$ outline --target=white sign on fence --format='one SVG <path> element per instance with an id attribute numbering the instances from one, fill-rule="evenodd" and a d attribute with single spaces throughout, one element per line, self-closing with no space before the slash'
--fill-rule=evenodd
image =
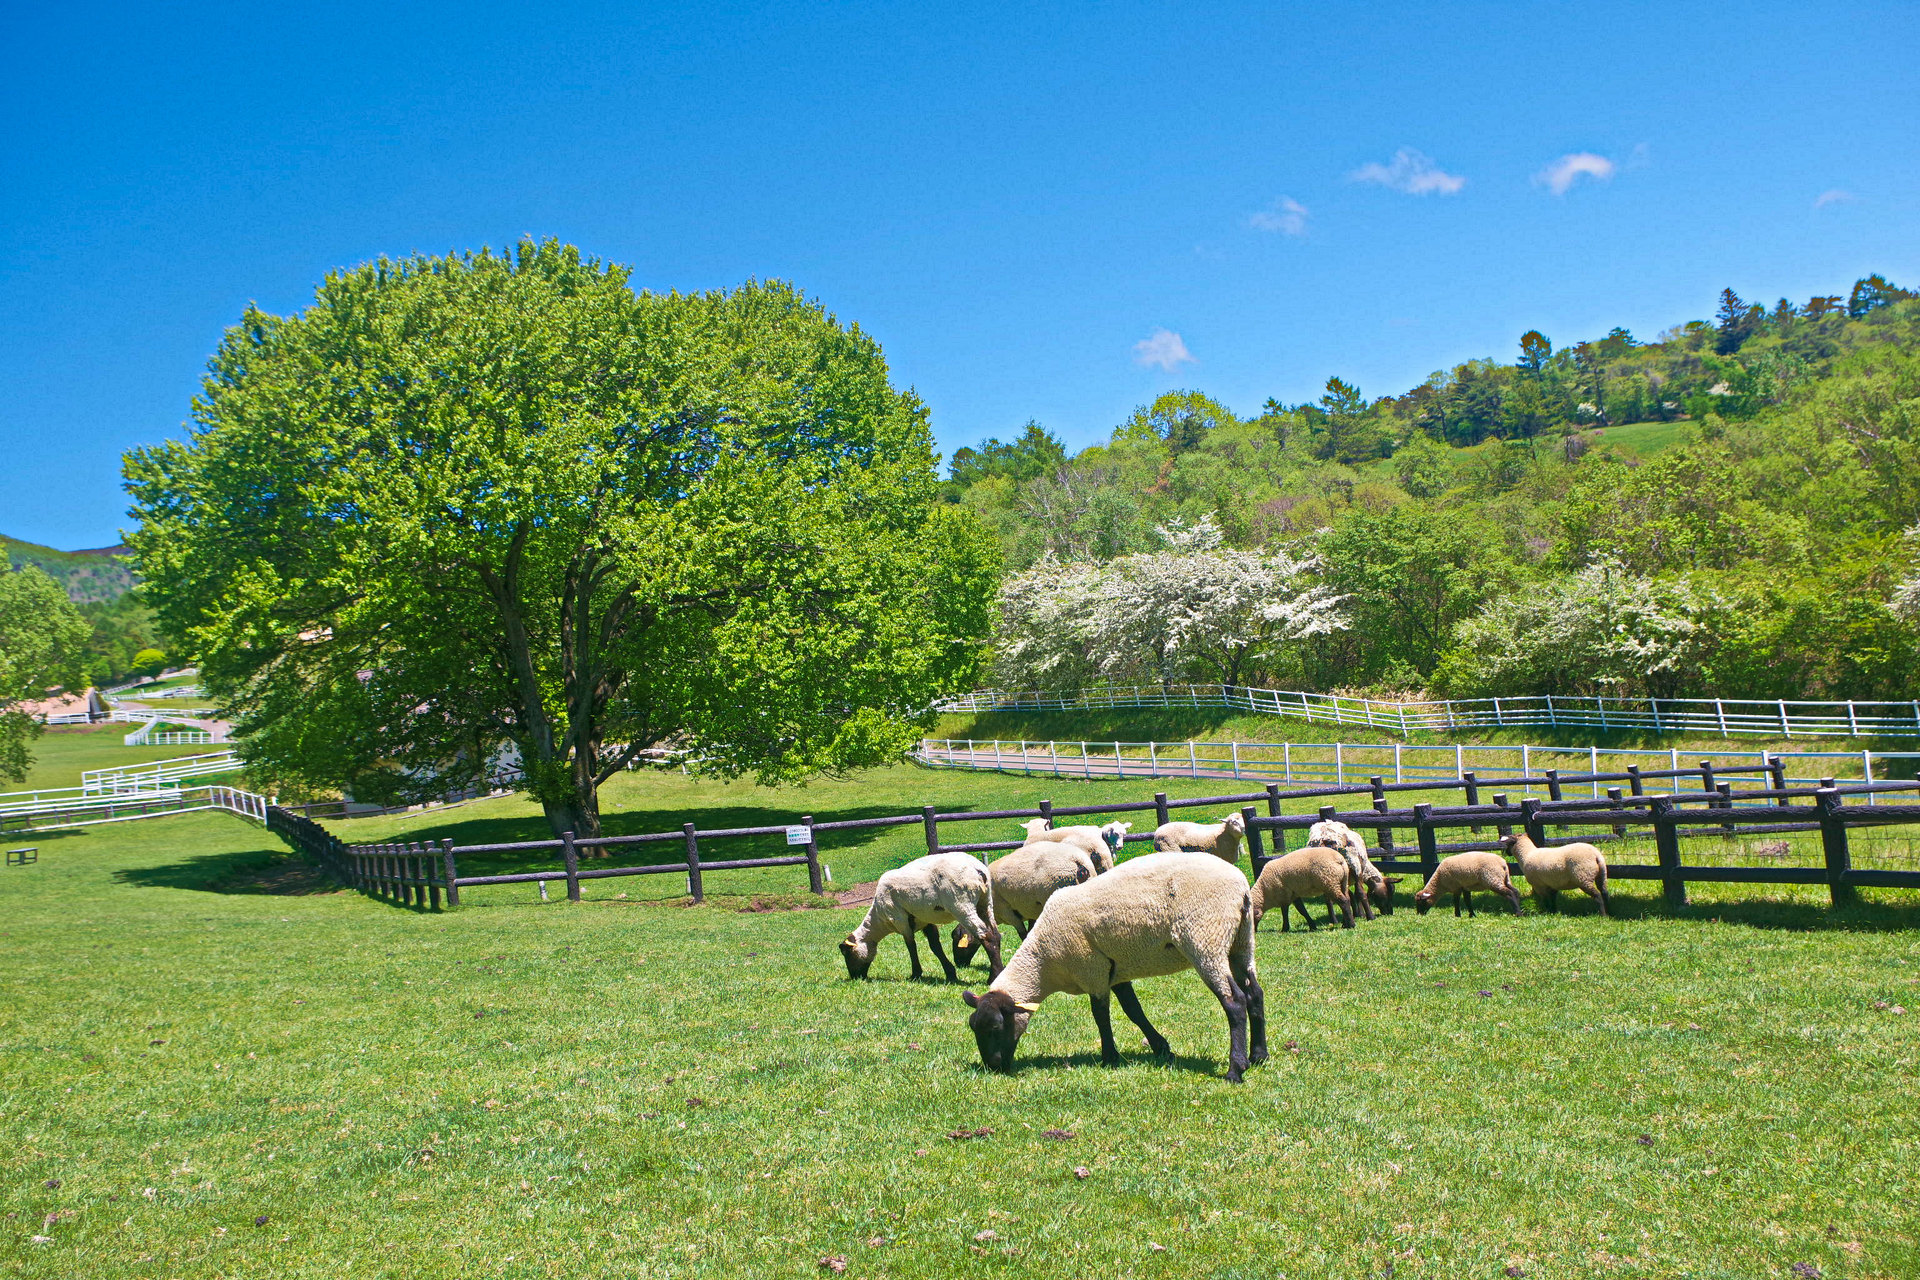
<path id="1" fill-rule="evenodd" d="M 804 825 L 791 825 L 786 828 L 786 843 L 790 846 L 806 846 L 810 841 L 810 828 Z"/>

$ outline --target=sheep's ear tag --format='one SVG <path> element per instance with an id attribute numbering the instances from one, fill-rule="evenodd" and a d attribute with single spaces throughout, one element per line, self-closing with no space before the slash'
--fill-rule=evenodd
<path id="1" fill-rule="evenodd" d="M 1036 1012 L 1040 1007 L 1038 1003 L 1016 1002 L 1016 1008 L 1030 1014 Z"/>
<path id="2" fill-rule="evenodd" d="M 854 933 L 850 932 L 844 940 L 849 943 L 855 943 L 856 939 Z"/>

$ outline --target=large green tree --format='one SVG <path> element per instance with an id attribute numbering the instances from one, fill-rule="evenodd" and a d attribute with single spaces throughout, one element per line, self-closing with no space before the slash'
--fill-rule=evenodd
<path id="1" fill-rule="evenodd" d="M 141 529 L 130 541 L 164 623 L 197 651 L 205 682 L 233 713 L 255 767 L 288 783 L 382 798 L 425 797 L 482 776 L 510 743 L 554 830 L 598 831 L 598 786 L 657 745 L 684 747 L 716 774 L 787 780 L 894 759 L 911 741 L 936 697 L 972 681 L 988 628 L 997 553 L 971 514 L 939 503 L 926 410 L 912 394 L 893 389 L 878 344 L 782 284 L 701 295 L 635 295 L 624 272 L 557 245 L 522 243 L 513 253 L 384 261 L 328 276 L 306 312 L 286 319 L 250 310 L 214 356 L 189 440 L 131 454 L 126 469 Z"/>
<path id="2" fill-rule="evenodd" d="M 64 686 L 85 687 L 83 648 L 92 631 L 59 583 L 32 565 L 9 571 L 0 556 L 0 778 L 23 781 L 30 758 L 28 746 L 43 728 L 20 704 L 42 699 Z"/>

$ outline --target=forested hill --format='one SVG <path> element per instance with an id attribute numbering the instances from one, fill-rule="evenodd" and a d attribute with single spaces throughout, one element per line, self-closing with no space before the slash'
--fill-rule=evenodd
<path id="1" fill-rule="evenodd" d="M 975 510 L 998 533 L 1010 572 L 997 678 L 1022 685 L 1179 678 L 1462 695 L 1554 693 L 1900 698 L 1920 692 L 1920 297 L 1872 275 L 1843 293 L 1765 306 L 1723 292 L 1715 318 L 1684 323 L 1643 342 L 1623 329 L 1560 347 L 1535 330 L 1521 336 L 1515 360 L 1469 360 L 1402 393 L 1371 399 L 1336 375 L 1318 400 L 1241 416 L 1199 391 L 1172 392 L 1137 410 L 1103 442 L 1071 456 L 1041 424 L 953 455 L 947 496 Z M 1201 641 L 1202 624 L 1138 643 L 1098 636 L 1097 603 L 1021 613 L 1049 591 L 1136 596 L 1149 578 L 1177 591 L 1179 574 L 1161 570 L 1218 537 L 1213 573 L 1230 575 L 1229 552 L 1301 560 L 1296 588 L 1343 598 L 1338 623 L 1289 638 L 1284 620 Z M 1272 575 L 1252 597 L 1216 583 L 1207 599 L 1272 597 Z M 1066 652 L 1021 628 L 1057 630 Z"/>
<path id="2" fill-rule="evenodd" d="M 135 587 L 135 578 L 126 561 L 127 548 L 121 547 L 64 552 L 0 535 L 0 549 L 12 566 L 34 565 L 62 584 L 71 599 L 78 603 L 114 601 Z"/>

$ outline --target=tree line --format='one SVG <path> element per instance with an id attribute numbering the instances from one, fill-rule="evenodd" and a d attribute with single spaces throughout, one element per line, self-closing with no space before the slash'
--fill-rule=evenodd
<path id="1" fill-rule="evenodd" d="M 1470 361 L 1401 395 L 1370 400 L 1338 377 L 1314 405 L 1267 405 L 1246 419 L 1198 391 L 1172 392 L 1137 410 L 1105 442 L 1071 454 L 1041 425 L 954 454 L 944 497 L 978 514 L 999 538 L 1009 571 L 998 624 L 995 680 L 1005 685 L 1186 680 L 1463 696 L 1549 694 L 1907 699 L 1920 689 L 1920 298 L 1872 275 L 1845 294 L 1762 307 L 1724 291 L 1715 320 L 1682 324 L 1643 344 L 1622 329 L 1563 349 L 1530 329 L 1512 362 Z M 1126 612 L 1111 596 L 1140 591 L 1139 557 L 1185 558 L 1188 571 L 1156 570 L 1157 597 L 1202 643 L 1117 646 L 1102 622 Z M 1338 602 L 1307 631 L 1275 627 L 1239 602 L 1262 574 L 1282 615 L 1308 599 Z M 1234 591 L 1201 590 L 1224 575 L 1220 549 L 1251 556 Z M 1033 604 L 1051 584 L 1074 601 L 1048 615 Z M 1219 547 L 1196 549 L 1191 533 L 1204 526 Z"/>

